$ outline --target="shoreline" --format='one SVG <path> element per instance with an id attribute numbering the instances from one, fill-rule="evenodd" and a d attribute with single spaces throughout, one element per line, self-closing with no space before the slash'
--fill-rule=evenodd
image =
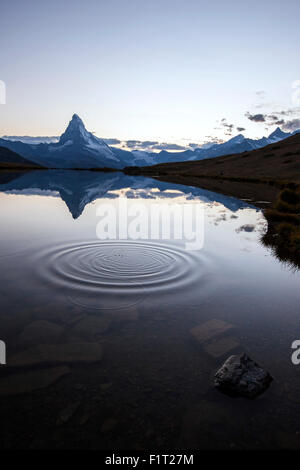
<path id="1" fill-rule="evenodd" d="M 135 172 L 136 175 L 152 177 L 154 179 L 192 186 L 196 186 L 242 200 L 246 200 L 263 211 L 263 213 L 268 223 L 268 229 L 266 234 L 262 237 L 261 242 L 266 246 L 271 248 L 275 256 L 281 261 L 287 263 L 296 269 L 300 269 L 300 185 L 294 181 L 283 180 L 259 179 L 242 177 L 202 176 L 199 175 L 195 176 L 175 174 L 151 174 L 146 171 L 144 173 L 140 172 Z M 128 167 L 126 174 L 133 174 Z"/>

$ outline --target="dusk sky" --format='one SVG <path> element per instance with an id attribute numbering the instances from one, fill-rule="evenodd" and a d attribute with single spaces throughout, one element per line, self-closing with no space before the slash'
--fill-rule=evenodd
<path id="1" fill-rule="evenodd" d="M 239 132 L 239 127 L 246 136 L 257 138 L 272 132 L 280 119 L 287 130 L 293 129 L 293 121 L 300 118 L 299 105 L 293 98 L 293 83 L 300 79 L 299 51 L 300 39 L 300 0 L 229 1 L 173 0 L 98 0 L 76 1 L 2 0 L 0 21 L 1 65 L 0 79 L 6 83 L 6 105 L 0 105 L 0 135 L 16 135 L 49 136 L 61 134 L 74 112 L 81 116 L 88 129 L 100 137 L 126 139 L 157 140 L 185 145 L 191 142 L 200 143 L 215 138 L 228 139 Z"/>

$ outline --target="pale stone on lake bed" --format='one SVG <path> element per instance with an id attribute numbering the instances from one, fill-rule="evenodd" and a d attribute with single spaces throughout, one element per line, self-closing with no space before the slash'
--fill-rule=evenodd
<path id="1" fill-rule="evenodd" d="M 31 323 L 25 327 L 23 331 L 20 335 L 18 340 L 19 344 L 31 346 L 36 345 L 40 343 L 56 343 L 61 335 L 64 329 L 60 326 L 54 323 L 43 320 L 38 320 Z"/>
<path id="2" fill-rule="evenodd" d="M 224 337 L 226 338 L 216 339 L 209 343 L 204 345 L 203 347 L 206 352 L 212 356 L 217 358 L 222 356 L 235 349 L 239 346 L 239 343 L 235 338 L 231 337 Z"/>
<path id="3" fill-rule="evenodd" d="M 46 364 L 57 364 L 88 363 L 94 363 L 102 361 L 103 352 L 102 347 L 97 343 L 85 343 L 81 342 L 79 343 L 72 343 L 51 345 L 47 344 L 40 345 L 20 353 L 18 353 L 10 359 L 10 367 L 25 367 Z"/>
<path id="4" fill-rule="evenodd" d="M 231 324 L 218 319 L 213 319 L 201 324 L 194 327 L 190 330 L 191 333 L 200 344 L 204 343 L 209 340 L 222 334 L 234 328 L 234 325 Z"/>
<path id="5" fill-rule="evenodd" d="M 70 336 L 74 338 L 79 338 L 80 340 L 93 341 L 100 335 L 107 331 L 109 327 L 110 323 L 110 319 L 106 317 L 98 316 L 87 316 L 79 321 L 70 331 Z"/>
<path id="6" fill-rule="evenodd" d="M 70 373 L 69 367 L 65 366 L 58 367 L 50 368 L 45 369 L 19 373 L 9 375 L 5 377 L 0 380 L 0 396 L 18 395 L 32 392 L 39 389 L 45 388 L 53 384 L 59 379 L 64 376 Z"/>

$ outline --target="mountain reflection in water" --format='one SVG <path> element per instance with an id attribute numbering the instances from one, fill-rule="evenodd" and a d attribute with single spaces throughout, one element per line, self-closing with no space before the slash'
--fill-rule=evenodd
<path id="1" fill-rule="evenodd" d="M 290 361 L 290 347 L 300 331 L 299 305 L 300 301 L 299 276 L 280 263 L 259 240 L 266 229 L 266 221 L 261 211 L 245 202 L 203 189 L 117 173 L 47 170 L 0 175 L 0 337 L 7 345 L 7 365 L 0 368 L 0 421 L 5 424 L 0 442 L 0 448 L 41 448 L 146 449 L 271 448 L 300 447 L 298 433 L 300 384 L 295 366 Z M 122 197 L 130 204 L 140 200 L 147 211 L 154 204 L 187 204 L 201 207 L 204 212 L 204 245 L 200 250 L 188 251 L 180 239 L 97 239 L 98 207 L 108 202 L 113 208 Z M 274 381 L 268 391 L 253 402 L 224 396 L 213 389 L 213 374 L 229 354 L 246 352 L 273 375 Z M 225 325 L 224 330 L 204 340 L 194 335 L 195 327 L 205 336 L 208 323 Z"/>
<path id="2" fill-rule="evenodd" d="M 112 191 L 125 189 L 124 194 L 128 198 L 151 198 L 153 199 L 178 197 L 178 192 L 184 194 L 187 200 L 196 199 L 206 202 L 216 202 L 220 203 L 232 211 L 236 211 L 242 208 L 249 207 L 249 205 L 240 200 L 219 194 L 199 188 L 170 183 L 137 176 L 130 176 L 120 172 L 105 173 L 90 171 L 56 170 L 42 170 L 38 171 L 32 171 L 16 177 L 10 181 L 1 184 L 1 176 L 0 179 L 0 191 L 13 194 L 46 195 L 59 196 L 66 204 L 74 219 L 77 219 L 82 213 L 86 205 L 99 198 L 115 198 L 119 196 Z"/>

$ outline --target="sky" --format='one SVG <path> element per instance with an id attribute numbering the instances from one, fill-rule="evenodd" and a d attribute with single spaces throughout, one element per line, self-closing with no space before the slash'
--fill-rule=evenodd
<path id="1" fill-rule="evenodd" d="M 56 136 L 61 134 L 75 112 L 82 118 L 88 130 L 101 137 L 110 139 L 150 141 L 184 146 L 215 140 L 226 140 L 241 132 L 250 138 L 258 138 L 271 132 L 278 124 L 287 131 L 300 127 L 300 30 L 299 26 L 300 0 L 205 1 L 199 0 L 58 0 L 1 0 L 0 15 L 0 38 L 1 56 L 0 79 L 6 86 L 6 104 L 0 104 L 0 135 Z"/>

